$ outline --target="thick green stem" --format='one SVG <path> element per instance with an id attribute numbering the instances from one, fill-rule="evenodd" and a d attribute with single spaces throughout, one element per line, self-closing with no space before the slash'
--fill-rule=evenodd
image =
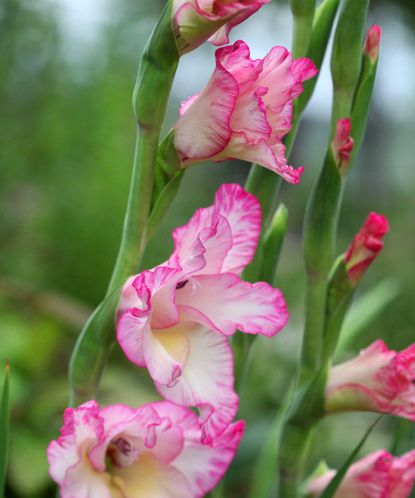
<path id="1" fill-rule="evenodd" d="M 339 211 L 342 197 L 343 181 L 332 153 L 329 148 L 322 171 L 313 189 L 307 205 L 304 228 L 304 252 L 306 267 L 306 314 L 302 347 L 299 379 L 301 384 L 306 381 L 310 373 L 316 373 L 321 365 L 321 355 L 322 351 L 328 280 L 329 273 L 333 263 Z"/>
<path id="2" fill-rule="evenodd" d="M 314 426 L 305 427 L 293 425 L 289 425 L 284 428 L 283 443 L 283 449 L 280 453 L 279 493 L 278 498 L 298 498 L 302 475 L 302 471 L 307 458 L 309 449 L 314 433 Z"/>
<path id="3" fill-rule="evenodd" d="M 69 375 L 71 388 L 71 404 L 78 404 L 95 397 L 98 385 L 115 340 L 114 325 L 115 310 L 118 303 L 120 289 L 126 278 L 137 270 L 146 242 L 146 229 L 153 201 L 152 197 L 155 174 L 156 159 L 161 128 L 171 87 L 178 64 L 179 57 L 171 20 L 172 4 L 168 2 L 153 32 L 141 58 L 133 99 L 138 131 L 131 183 L 119 252 L 104 300 L 93 313 L 79 337 L 72 356 Z"/>
<path id="4" fill-rule="evenodd" d="M 293 58 L 304 57 L 307 53 L 311 38 L 316 1 L 317 0 L 292 0 L 290 2 L 293 15 L 294 25 L 292 46 Z"/>

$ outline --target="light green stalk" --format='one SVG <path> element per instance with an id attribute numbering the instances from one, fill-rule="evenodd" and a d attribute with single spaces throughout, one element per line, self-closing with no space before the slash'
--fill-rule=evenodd
<path id="1" fill-rule="evenodd" d="M 300 384 L 308 379 L 320 369 L 325 317 L 328 277 L 334 257 L 335 244 L 340 206 L 343 188 L 343 179 L 341 175 L 330 146 L 329 146 L 323 168 L 312 192 L 306 210 L 304 228 L 304 253 L 307 278 L 306 282 L 305 321 L 301 356 L 300 377 Z"/>
<path id="2" fill-rule="evenodd" d="M 314 63 L 319 71 L 321 68 L 335 17 L 340 1 L 341 0 L 324 0 L 318 7 L 315 12 L 312 27 L 311 37 L 306 54 Z M 317 76 L 303 83 L 304 91 L 294 103 L 293 112 L 293 125 L 291 130 L 285 140 L 286 149 L 291 151 L 300 123 L 300 116 L 306 107 L 313 93 L 318 80 Z"/>
<path id="3" fill-rule="evenodd" d="M 302 349 L 300 381 L 319 370 L 321 359 L 328 279 L 329 272 L 333 263 L 339 213 L 343 188 L 343 178 L 336 163 L 331 146 L 331 134 L 322 171 L 312 191 L 307 205 L 304 226 L 304 253 L 307 277 L 306 288 L 306 316 Z M 351 116 L 353 100 L 360 76 L 363 38 L 369 0 L 346 0 L 340 15 L 334 41 L 331 66 L 334 92 L 331 125 L 333 131 L 338 119 Z"/>
<path id="4" fill-rule="evenodd" d="M 288 210 L 284 204 L 280 204 L 275 212 L 270 224 L 264 235 L 263 250 L 263 260 L 259 277 L 261 281 L 265 281 L 272 285 L 276 285 L 276 279 L 277 267 L 287 228 Z"/>
<path id="5" fill-rule="evenodd" d="M 114 323 L 115 310 L 119 299 L 120 289 L 126 278 L 137 270 L 146 242 L 146 229 L 151 207 L 154 202 L 153 195 L 156 159 L 161 128 L 173 79 L 177 68 L 179 57 L 171 20 L 172 5 L 170 1 L 164 9 L 141 57 L 133 98 L 133 102 L 138 132 L 129 194 L 120 247 L 115 265 L 105 297 L 88 321 L 77 342 L 72 356 L 69 375 L 71 388 L 71 404 L 78 404 L 95 397 L 98 384 L 115 340 Z"/>
<path id="6" fill-rule="evenodd" d="M 351 117 L 353 101 L 361 70 L 363 36 L 369 0 L 345 0 L 339 19 L 334 41 L 331 65 L 334 93 L 331 121 L 331 130 L 323 168 L 311 192 L 307 205 L 304 223 L 304 254 L 306 270 L 305 319 L 304 331 L 299 371 L 299 394 L 305 389 L 308 406 L 309 416 L 304 412 L 304 403 L 300 403 L 300 410 L 294 406 L 285 428 L 280 455 L 280 498 L 297 498 L 304 468 L 308 455 L 308 448 L 316 423 L 324 412 L 324 389 L 327 372 L 327 363 L 322 357 L 331 354 L 332 343 L 325 345 L 326 316 L 329 275 L 334 259 L 338 221 L 344 183 L 344 179 L 333 153 L 331 142 L 338 118 Z M 344 307 L 341 308 L 336 316 L 341 318 L 332 322 L 337 328 L 339 320 L 344 318 Z"/>
<path id="7" fill-rule="evenodd" d="M 352 105 L 358 82 L 361 74 L 362 56 L 362 49 L 366 19 L 369 5 L 369 0 L 346 0 L 341 11 L 333 45 L 333 51 L 331 61 L 331 69 L 333 84 L 333 104 L 331 120 L 331 127 L 330 140 L 333 136 L 336 125 L 338 119 L 343 118 L 350 117 Z"/>
<path id="8" fill-rule="evenodd" d="M 301 57 L 307 54 L 312 32 L 313 21 L 316 4 L 316 0 L 290 0 L 290 4 L 293 16 L 294 24 L 293 30 L 292 50 L 294 58 Z"/>

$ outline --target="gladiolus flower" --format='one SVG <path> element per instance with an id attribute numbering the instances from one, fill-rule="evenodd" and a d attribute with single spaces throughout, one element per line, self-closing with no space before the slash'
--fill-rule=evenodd
<path id="1" fill-rule="evenodd" d="M 75 409 L 66 409 L 60 437 L 50 443 L 47 452 L 50 475 L 60 485 L 60 498 L 195 498 L 202 497 L 213 488 L 225 473 L 237 450 L 244 428 L 243 420 L 233 424 L 220 436 L 213 440 L 210 446 L 200 444 L 200 429 L 196 415 L 189 410 L 166 402 L 151 403 L 135 409 L 119 404 L 100 409 L 96 401 L 90 401 Z"/>
<path id="2" fill-rule="evenodd" d="M 180 117 L 175 126 L 175 145 L 181 157 L 184 167 L 206 160 L 219 161 L 234 158 L 257 163 L 279 174 L 287 181 L 293 183 L 299 182 L 303 168 L 295 169 L 287 164 L 282 138 L 291 130 L 292 122 L 293 100 L 303 92 L 302 82 L 312 77 L 318 72 L 311 60 L 304 58 L 293 60 L 291 55 L 284 47 L 273 47 L 263 60 L 251 60 L 248 46 L 239 40 L 235 44 L 216 50 L 216 68 L 209 82 L 202 92 L 191 97 L 184 102 L 180 110 Z"/>
<path id="3" fill-rule="evenodd" d="M 379 49 L 381 36 L 381 27 L 377 25 L 373 25 L 368 31 L 365 41 L 364 46 L 364 53 L 369 56 L 369 57 L 373 65 L 377 61 L 379 53 Z"/>
<path id="4" fill-rule="evenodd" d="M 415 379 L 415 343 L 401 352 L 390 351 L 382 340 L 378 340 L 364 350 L 355 358 L 333 367 L 330 371 L 326 392 L 326 412 L 353 411 L 371 411 L 391 414 L 407 418 L 415 421 L 415 387 L 413 383 Z"/>
<path id="5" fill-rule="evenodd" d="M 351 465 L 333 498 L 408 498 L 412 488 L 415 477 L 415 451 L 408 452 L 400 457 L 393 456 L 385 450 L 380 450 L 365 457 L 352 465 Z M 306 491 L 307 495 L 313 498 L 318 498 L 337 472 L 330 470 L 324 474 L 308 483 Z"/>
<path id="6" fill-rule="evenodd" d="M 229 43 L 228 35 L 231 29 L 249 17 L 270 0 L 173 0 L 173 22 L 176 33 L 177 41 L 180 52 L 184 53 L 194 49 L 207 40 L 216 45 L 223 45 Z"/>
<path id="7" fill-rule="evenodd" d="M 362 277 L 364 273 L 377 256 L 383 247 L 383 237 L 389 232 L 389 223 L 387 218 L 377 213 L 371 212 L 365 221 L 362 227 L 353 240 L 345 254 L 344 257 L 349 278 L 352 285 L 356 285 Z"/>
<path id="8" fill-rule="evenodd" d="M 178 228 L 173 232 L 174 252 L 166 263 L 129 279 L 124 287 L 120 301 L 117 334 L 119 344 L 130 361 L 147 368 L 158 390 L 163 397 L 179 405 L 199 407 L 204 443 L 221 433 L 233 419 L 237 411 L 238 399 L 233 389 L 233 357 L 228 337 L 237 331 L 272 336 L 287 324 L 288 316 L 285 302 L 280 291 L 263 282 L 253 284 L 241 281 L 239 275 L 253 257 L 261 227 L 261 211 L 257 199 L 238 185 L 221 185 L 217 192 L 213 206 L 197 210 L 187 225 Z"/>
<path id="9" fill-rule="evenodd" d="M 337 120 L 335 135 L 332 144 L 333 152 L 337 163 L 342 174 L 346 171 L 348 164 L 350 160 L 350 155 L 352 151 L 354 143 L 353 139 L 350 135 L 351 131 L 351 118 L 345 118 Z"/>

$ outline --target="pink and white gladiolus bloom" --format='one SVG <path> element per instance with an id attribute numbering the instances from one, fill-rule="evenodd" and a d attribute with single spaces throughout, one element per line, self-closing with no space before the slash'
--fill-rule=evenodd
<path id="1" fill-rule="evenodd" d="M 189 410 L 166 402 L 156 402 L 135 409 L 119 404 L 100 409 L 96 401 L 90 401 L 75 409 L 71 408 L 66 409 L 60 437 L 50 443 L 47 452 L 50 476 L 59 484 L 61 498 L 196 498 L 205 496 L 218 482 L 226 471 L 236 452 L 244 430 L 243 420 L 233 424 L 217 438 L 213 439 L 211 445 L 200 444 L 200 429 L 197 416 Z"/>
<path id="2" fill-rule="evenodd" d="M 364 53 L 369 56 L 369 57 L 373 65 L 378 59 L 379 53 L 379 49 L 381 37 L 381 27 L 377 25 L 374 25 L 368 30 L 364 45 Z"/>
<path id="3" fill-rule="evenodd" d="M 242 41 L 238 41 L 232 45 L 218 49 L 216 53 L 216 67 L 210 80 L 204 89 L 184 102 L 180 110 L 180 117 L 174 127 L 176 148 L 185 166 L 208 160 L 217 162 L 232 158 L 239 159 L 259 164 L 277 173 L 290 183 L 299 183 L 303 168 L 296 169 L 288 165 L 282 138 L 290 131 L 292 124 L 293 100 L 303 92 L 302 82 L 316 75 L 317 69 L 311 60 L 304 58 L 294 60 L 286 48 L 275 46 L 263 59 L 251 60 L 248 46 Z"/>
<path id="4" fill-rule="evenodd" d="M 378 340 L 360 353 L 357 357 L 333 367 L 330 371 L 326 391 L 326 409 L 329 413 L 345 411 L 369 411 L 387 413 L 406 418 L 415 421 L 415 343 L 399 353 L 388 349 L 382 340 Z"/>
<path id="5" fill-rule="evenodd" d="M 337 498 L 408 498 L 411 492 L 415 476 L 415 451 L 411 451 L 399 457 L 395 457 L 383 449 L 368 455 L 351 466 L 347 472 L 334 497 Z M 335 470 L 330 470 L 320 476 L 314 479 L 309 482 L 306 489 L 307 497 L 318 498 L 332 479 L 336 473 Z"/>
<path id="6" fill-rule="evenodd" d="M 365 221 L 362 227 L 356 235 L 344 256 L 346 266 L 349 279 L 352 285 L 356 285 L 359 282 L 366 270 L 376 258 L 378 254 L 383 248 L 383 238 L 389 231 L 389 223 L 386 217 L 377 213 L 371 212 Z"/>
<path id="7" fill-rule="evenodd" d="M 237 330 L 248 333 L 272 336 L 284 327 L 288 319 L 286 304 L 280 291 L 263 282 L 253 284 L 242 281 L 239 276 L 254 255 L 261 227 L 261 210 L 257 199 L 235 183 L 220 186 L 215 196 L 214 204 L 210 207 L 198 209 L 188 223 L 173 232 L 174 250 L 169 260 L 161 265 L 132 277 L 125 284 L 120 301 L 117 334 L 118 342 L 129 360 L 141 367 L 147 368 L 160 394 L 166 399 L 180 405 L 199 407 L 204 442 L 208 442 L 226 429 L 236 414 L 238 402 L 234 389 L 233 356 L 229 338 Z"/>
<path id="8" fill-rule="evenodd" d="M 177 43 L 181 53 L 186 53 L 196 48 L 207 40 L 215 45 L 223 45 L 229 43 L 229 33 L 232 28 L 242 22 L 249 17 L 265 4 L 271 2 L 268 0 L 173 0 L 173 24 L 176 34 Z"/>

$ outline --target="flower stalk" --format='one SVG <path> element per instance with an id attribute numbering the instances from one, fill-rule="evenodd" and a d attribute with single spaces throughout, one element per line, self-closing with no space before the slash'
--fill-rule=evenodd
<path id="1" fill-rule="evenodd" d="M 324 382 L 316 382 L 320 378 L 327 378 L 327 357 L 331 354 L 337 339 L 333 331 L 332 340 L 326 343 L 326 317 L 329 287 L 329 278 L 334 258 L 339 215 L 345 179 L 351 160 L 351 152 L 354 142 L 350 135 L 352 107 L 361 75 L 363 35 L 369 1 L 346 0 L 341 11 L 336 31 L 331 62 L 331 67 L 334 91 L 329 142 L 322 170 L 310 195 L 307 205 L 304 222 L 304 255 L 306 270 L 305 315 L 304 331 L 298 377 L 299 389 L 306 389 L 309 393 L 309 403 L 314 415 L 308 418 L 296 410 L 289 416 L 282 443 L 280 463 L 280 497 L 289 498 L 298 496 L 298 487 L 308 453 L 308 446 L 315 424 L 324 412 Z M 352 294 L 346 292 L 346 298 L 340 300 L 339 309 L 336 308 L 331 325 L 337 330 L 342 322 Z M 295 442 L 295 452 L 301 457 L 293 468 L 294 458 L 288 459 Z M 302 417 L 303 423 L 298 423 L 298 415 Z M 317 380 L 310 384 L 309 378 Z M 295 441 L 292 440 L 291 434 L 295 434 Z M 289 475 L 285 469 L 290 469 Z"/>
<path id="2" fill-rule="evenodd" d="M 338 120 L 350 116 L 354 97 L 361 73 L 362 59 L 362 47 L 363 43 L 365 26 L 369 4 L 369 0 L 346 0 L 341 11 L 335 35 L 331 60 L 331 70 L 333 85 L 333 104 L 331 120 L 331 128 L 330 139 L 333 137 Z"/>
<path id="3" fill-rule="evenodd" d="M 172 83 L 178 64 L 179 56 L 172 24 L 172 5 L 170 1 L 165 7 L 141 57 L 133 98 L 133 105 L 137 123 L 137 137 L 132 176 L 120 247 L 113 272 L 109 283 L 105 298 L 89 319 L 78 339 L 71 360 L 69 377 L 71 388 L 71 403 L 78 404 L 94 397 L 95 393 L 115 339 L 113 331 L 115 310 L 119 299 L 120 287 L 127 277 L 137 269 L 145 247 L 146 239 L 146 228 L 153 200 L 153 188 L 155 176 L 155 168 L 160 132 Z"/>

